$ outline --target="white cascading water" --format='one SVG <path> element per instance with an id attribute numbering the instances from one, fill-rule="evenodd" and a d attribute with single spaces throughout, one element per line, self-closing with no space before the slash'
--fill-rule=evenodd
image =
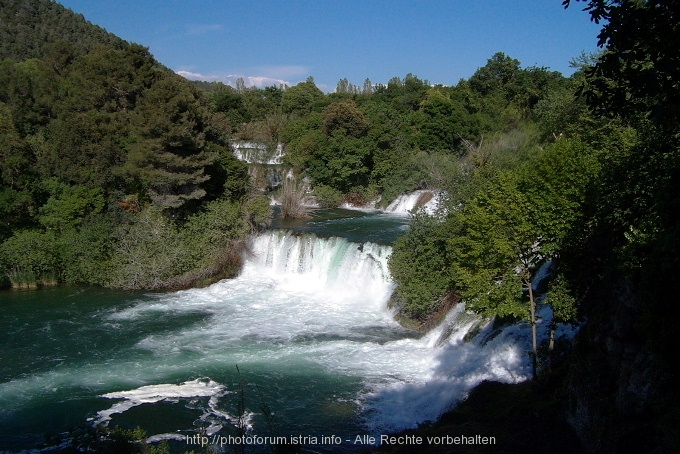
<path id="1" fill-rule="evenodd" d="M 149 316 L 158 311 L 209 311 L 214 314 L 208 323 L 185 331 L 145 339 L 139 346 L 166 358 L 189 351 L 200 351 L 195 367 L 205 360 L 243 364 L 253 361 L 264 361 L 276 367 L 277 363 L 297 364 L 310 362 L 330 373 L 359 377 L 365 385 L 355 401 L 360 410 L 359 416 L 368 431 L 399 430 L 435 418 L 465 396 L 472 387 L 484 380 L 520 382 L 530 375 L 528 355 L 530 329 L 525 325 L 509 326 L 491 336 L 487 325 L 473 342 L 462 341 L 469 330 L 480 325 L 480 318 L 465 312 L 462 305 L 452 311 L 439 328 L 420 338 L 406 335 L 394 321 L 386 305 L 393 287 L 386 264 L 392 248 L 371 243 L 357 244 L 336 237 L 323 239 L 310 234 L 297 235 L 284 231 L 272 231 L 254 238 L 251 255 L 238 278 L 217 283 L 206 289 L 185 291 L 161 298 L 156 305 L 137 306 L 112 315 L 115 320 Z M 104 397 L 127 398 L 132 402 L 100 412 L 100 418 L 105 419 L 118 409 L 140 402 L 139 394 L 146 396 L 147 387 L 120 394 L 113 393 Z M 212 390 L 217 397 L 225 392 L 222 386 L 187 382 L 187 397 Z M 232 348 L 244 339 L 260 344 L 261 348 Z M 178 389 L 170 386 L 167 398 L 172 398 Z"/>
<path id="2" fill-rule="evenodd" d="M 89 318 L 104 332 L 117 333 L 124 327 L 141 332 L 132 345 L 75 363 L 0 383 L 0 403 L 11 413 L 60 391 L 97 400 L 90 416 L 93 423 L 105 423 L 129 416 L 133 427 L 140 411 L 166 411 L 180 406 L 152 410 L 154 406 L 178 403 L 202 413 L 197 421 L 152 434 L 154 439 L 173 438 L 179 441 L 198 426 L 214 434 L 236 422 L 234 403 L 237 390 L 226 372 L 239 365 L 247 380 L 258 380 L 269 406 L 296 430 L 339 430 L 341 420 L 346 433 L 361 431 L 378 434 L 414 426 L 427 420 L 434 420 L 484 379 L 511 383 L 526 380 L 532 372 L 528 355 L 531 336 L 528 324 L 517 324 L 496 330 L 458 305 L 439 327 L 423 337 L 399 327 L 386 305 L 394 286 L 387 270 L 390 246 L 274 230 L 255 237 L 241 275 L 204 288 L 161 294 L 95 313 Z M 249 404 L 247 418 L 253 434 L 263 430 L 262 418 L 256 404 Z M 470 341 L 463 340 L 472 328 L 480 332 Z M 300 415 L 305 418 L 303 427 L 294 419 Z"/>
<path id="3" fill-rule="evenodd" d="M 231 145 L 234 155 L 240 160 L 250 164 L 279 165 L 283 163 L 284 152 L 283 145 L 279 143 L 272 151 L 267 144 L 254 142 L 240 141 L 234 141 Z"/>
<path id="4" fill-rule="evenodd" d="M 422 206 L 427 213 L 431 214 L 435 212 L 439 204 L 440 197 L 436 192 L 429 190 L 419 190 L 404 194 L 403 194 L 398 197 L 392 202 L 388 206 L 385 210 L 385 212 L 397 214 L 410 214 L 414 209 L 419 208 L 418 203 L 424 197 L 431 197 Z"/>

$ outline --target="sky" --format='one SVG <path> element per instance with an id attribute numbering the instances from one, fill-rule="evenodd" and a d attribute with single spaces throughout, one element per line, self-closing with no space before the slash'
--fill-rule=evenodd
<path id="1" fill-rule="evenodd" d="M 292 86 L 311 77 L 324 92 L 334 91 L 340 79 L 347 78 L 349 82 L 362 87 L 366 77 L 375 85 L 410 73 L 433 84 L 454 85 L 462 78 L 468 78 L 497 51 L 520 60 L 522 67 L 541 66 L 570 76 L 569 60 L 585 52 L 596 52 L 598 25 L 592 23 L 582 4 L 574 2 L 566 11 L 559 0 L 259 0 L 57 0 L 63 5 L 123 39 L 149 47 L 150 51 L 161 63 L 190 79 L 217 81 L 234 84 L 237 77 L 243 77 L 248 86 L 263 86 L 283 83 Z"/>

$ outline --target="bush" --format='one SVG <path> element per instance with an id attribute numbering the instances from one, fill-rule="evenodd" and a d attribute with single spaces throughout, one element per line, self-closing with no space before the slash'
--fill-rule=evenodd
<path id="1" fill-rule="evenodd" d="M 13 288 L 26 288 L 36 287 L 39 282 L 50 285 L 55 283 L 59 269 L 59 262 L 55 235 L 51 232 L 43 232 L 35 230 L 25 230 L 16 233 L 0 246 L 0 264 L 10 280 Z"/>
<path id="2" fill-rule="evenodd" d="M 341 192 L 329 186 L 324 185 L 320 185 L 315 187 L 313 192 L 318 204 L 322 208 L 335 208 L 339 206 L 342 202 L 343 196 Z"/>
<path id="3" fill-rule="evenodd" d="M 402 313 L 416 320 L 424 320 L 432 313 L 438 309 L 438 302 L 448 291 L 454 288 L 453 278 L 449 273 L 450 259 L 447 249 L 448 234 L 446 224 L 442 223 L 437 219 L 420 212 L 412 220 L 409 233 L 396 241 L 393 247 L 393 252 L 389 260 L 389 266 L 390 272 L 398 286 L 396 290 L 396 300 Z"/>
<path id="4" fill-rule="evenodd" d="M 172 277 L 184 271 L 181 265 L 186 263 L 178 236 L 172 222 L 163 216 L 161 209 L 149 207 L 137 214 L 131 223 L 120 227 L 116 233 L 117 240 L 112 260 L 113 272 L 107 284 L 114 287 L 129 289 L 156 289 L 164 287 Z"/>

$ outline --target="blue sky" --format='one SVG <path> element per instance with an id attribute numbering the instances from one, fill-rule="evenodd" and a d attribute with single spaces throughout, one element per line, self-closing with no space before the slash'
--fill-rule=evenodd
<path id="1" fill-rule="evenodd" d="M 585 51 L 595 51 L 599 27 L 591 22 L 578 2 L 565 11 L 560 0 L 410 0 L 298 0 L 240 0 L 59 0 L 61 4 L 84 16 L 88 20 L 127 40 L 147 46 L 161 63 L 190 78 L 232 82 L 242 76 L 249 85 L 295 84 L 311 76 L 323 91 L 333 91 L 342 77 L 361 87 L 367 77 L 374 83 L 387 83 L 390 78 L 411 73 L 432 83 L 454 85 L 462 78 L 468 78 L 496 52 L 501 51 L 521 62 L 523 66 L 544 66 L 567 75 L 572 74 L 567 61 Z"/>

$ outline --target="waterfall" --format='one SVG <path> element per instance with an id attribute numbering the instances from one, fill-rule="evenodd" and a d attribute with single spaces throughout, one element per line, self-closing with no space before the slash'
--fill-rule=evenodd
<path id="1" fill-rule="evenodd" d="M 240 160 L 252 164 L 279 165 L 283 163 L 283 159 L 284 153 L 283 146 L 280 142 L 273 148 L 264 143 L 251 142 L 245 141 L 233 141 L 231 145 L 234 155 Z"/>
<path id="2" fill-rule="evenodd" d="M 398 214 L 407 214 L 418 208 L 423 207 L 427 212 L 431 214 L 437 209 L 439 202 L 439 195 L 435 192 L 431 190 L 418 190 L 413 192 L 401 195 L 391 203 L 388 206 L 385 210 L 386 212 Z"/>
<path id="3" fill-rule="evenodd" d="M 0 384 L 0 415 L 18 415 L 16 425 L 11 417 L 0 419 L 0 444 L 24 445 L 23 437 L 12 438 L 19 427 L 35 427 L 34 439 L 42 439 L 42 428 L 51 423 L 51 431 L 65 430 L 58 422 L 90 417 L 92 422 L 145 428 L 153 440 L 167 439 L 179 443 L 200 428 L 209 434 L 226 434 L 236 421 L 239 382 L 234 365 L 239 365 L 248 395 L 247 422 L 253 433 L 266 435 L 268 426 L 259 409 L 260 399 L 273 409 L 283 433 L 328 434 L 331 430 L 345 438 L 361 433 L 379 434 L 411 427 L 439 416 L 484 379 L 513 383 L 527 379 L 532 372 L 528 354 L 532 332 L 526 322 L 497 328 L 457 305 L 437 328 L 424 336 L 397 325 L 386 305 L 394 286 L 387 265 L 391 246 L 275 229 L 253 237 L 241 275 L 204 288 L 148 295 L 120 295 L 120 300 L 103 304 L 73 303 L 71 296 L 61 304 L 49 299 L 49 311 L 60 311 L 58 317 L 43 322 L 41 312 L 24 304 L 12 308 L 30 313 L 27 324 L 11 325 L 12 339 L 31 339 L 31 345 L 43 345 L 44 355 L 38 358 L 40 367 L 27 373 L 25 367 L 6 362 L 7 380 Z M 154 425 L 145 427 L 151 414 Z"/>
<path id="4" fill-rule="evenodd" d="M 354 296 L 359 294 L 368 297 L 378 305 L 383 304 L 389 296 L 393 288 L 388 269 L 387 261 L 392 247 L 368 242 L 359 244 L 337 237 L 321 238 L 313 234 L 298 234 L 284 230 L 275 230 L 263 234 L 253 239 L 251 248 L 252 256 L 246 262 L 244 274 L 265 274 L 286 278 L 292 286 L 299 285 L 303 288 L 319 292 L 334 293 L 341 292 L 344 297 Z"/>

